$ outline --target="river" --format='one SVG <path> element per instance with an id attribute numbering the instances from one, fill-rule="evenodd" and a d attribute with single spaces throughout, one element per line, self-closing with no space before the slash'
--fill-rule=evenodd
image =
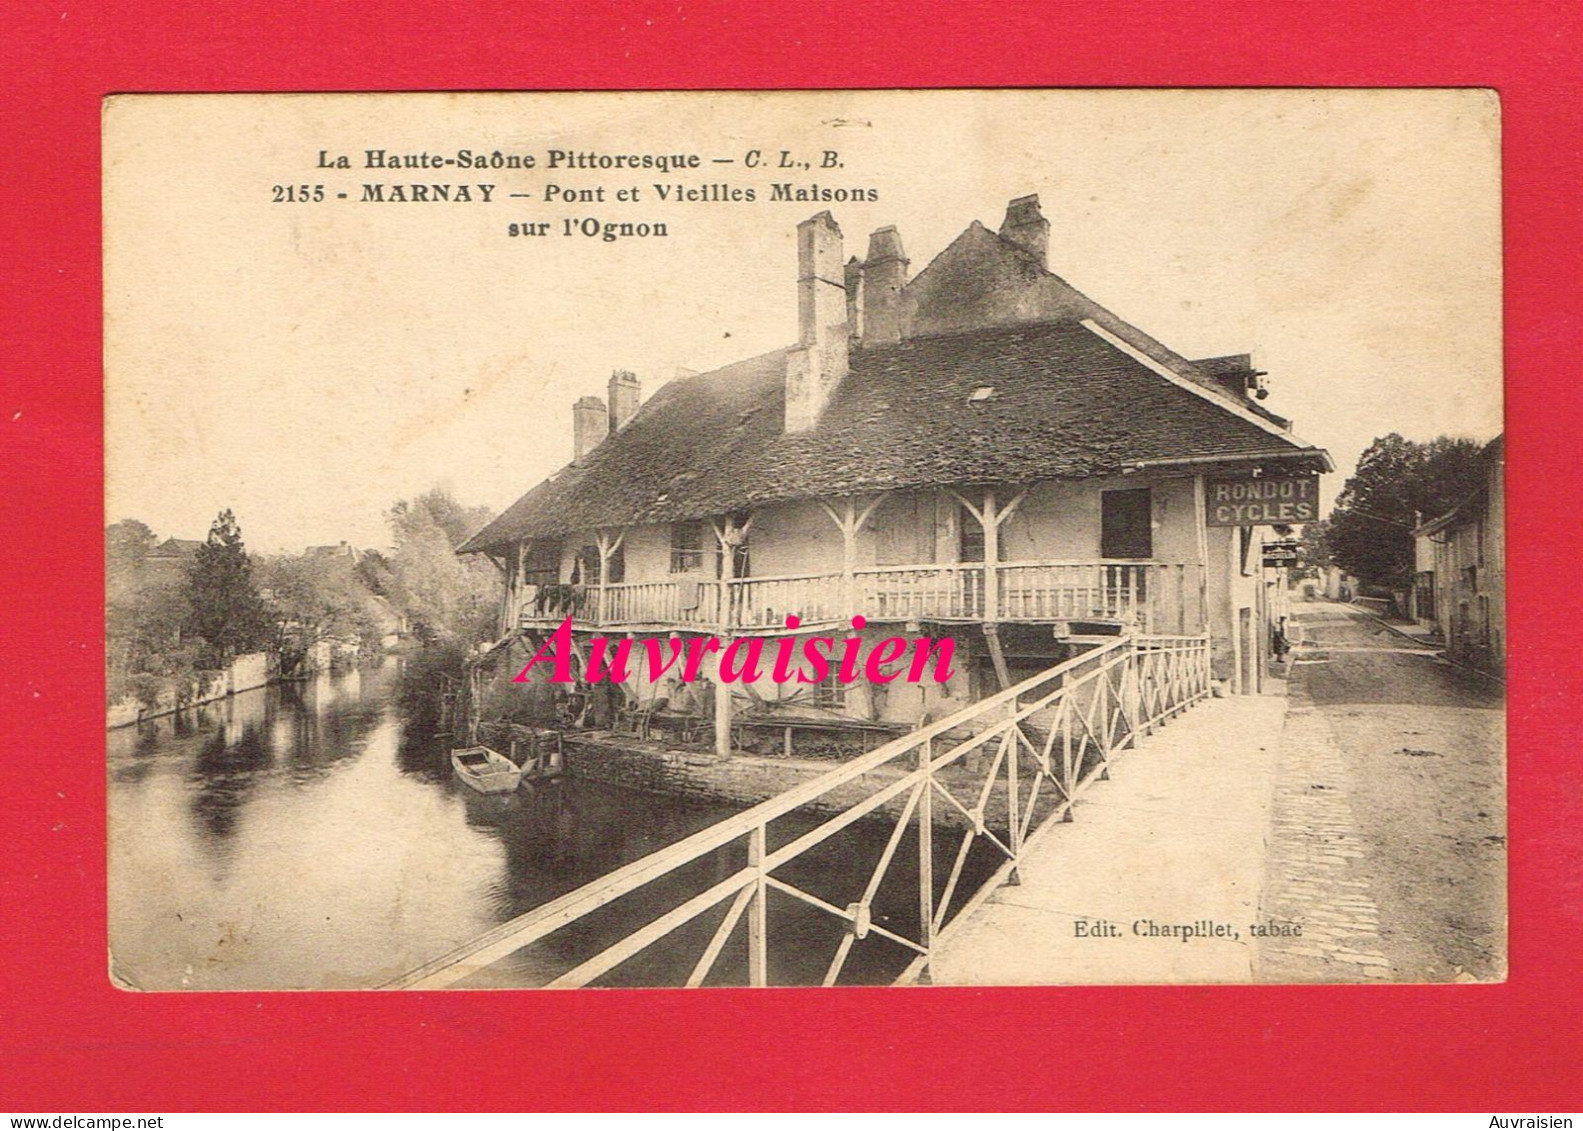
<path id="1" fill-rule="evenodd" d="M 481 797 L 451 779 L 447 740 L 407 734 L 395 698 L 397 662 L 260 689 L 108 734 L 109 918 L 113 975 L 121 985 L 146 991 L 374 988 L 505 921 L 727 816 L 733 808 L 654 796 L 570 776 L 510 795 Z M 473 975 L 468 986 L 537 986 L 656 912 L 629 900 Z M 771 981 L 777 984 L 817 984 L 842 931 L 833 916 L 777 894 L 770 903 Z M 857 896 L 890 831 L 885 825 L 859 824 L 854 832 L 777 874 L 843 906 Z M 723 908 L 606 975 L 600 985 L 679 985 L 724 912 Z M 876 918 L 907 934 L 916 929 L 915 844 L 909 832 L 875 908 Z M 872 935 L 854 948 L 842 981 L 887 982 L 907 963 L 907 952 Z M 689 868 L 658 894 L 683 898 L 741 865 L 740 850 L 725 850 Z M 741 983 L 745 951 L 740 925 L 716 971 L 719 980 Z M 797 815 L 772 825 L 773 841 L 782 842 L 815 822 Z M 959 838 L 937 835 L 935 872 L 940 883 Z M 975 856 L 971 871 L 981 879 L 990 865 Z"/>

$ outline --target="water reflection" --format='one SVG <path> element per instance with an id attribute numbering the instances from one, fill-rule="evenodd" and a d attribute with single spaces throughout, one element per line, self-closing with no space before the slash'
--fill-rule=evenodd
<path id="1" fill-rule="evenodd" d="M 732 811 L 568 778 L 510 795 L 482 797 L 451 780 L 447 741 L 405 726 L 394 703 L 395 665 L 263 689 L 109 734 L 110 929 L 115 972 L 122 982 L 143 989 L 351 988 L 380 985 L 502 922 L 729 815 Z M 631 899 L 478 975 L 475 985 L 538 985 L 654 914 Z M 817 982 L 841 929 L 822 912 L 771 903 L 772 932 L 809 943 L 807 956 L 791 948 L 776 956 L 771 975 L 782 981 Z M 784 875 L 844 905 L 853 895 L 837 893 L 832 876 L 860 874 L 859 887 L 889 830 L 858 826 L 856 835 Z M 679 935 L 689 953 L 646 955 L 609 975 L 610 984 L 676 984 L 714 928 L 708 917 Z M 742 867 L 743 849 L 735 845 L 694 864 L 659 887 L 661 898 L 683 898 Z M 854 978 L 888 981 L 906 960 L 904 953 L 866 957 L 854 951 Z M 878 907 L 902 928 L 917 898 L 901 865 L 894 905 Z M 720 976 L 740 978 L 738 947 L 731 947 Z M 773 834 L 777 840 L 811 823 L 797 816 Z"/>

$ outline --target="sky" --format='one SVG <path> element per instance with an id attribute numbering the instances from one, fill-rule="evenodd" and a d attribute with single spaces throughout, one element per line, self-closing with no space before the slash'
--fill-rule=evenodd
<path id="1" fill-rule="evenodd" d="M 1324 484 L 1329 499 L 1377 435 L 1494 437 L 1501 425 L 1499 107 L 1489 91 L 1229 91 L 987 91 L 649 94 L 191 95 L 117 97 L 105 106 L 106 522 L 137 517 L 162 536 L 201 538 L 220 509 L 233 509 L 251 550 L 277 553 L 344 539 L 364 548 L 389 545 L 384 513 L 395 501 L 444 485 L 463 502 L 501 509 L 571 459 L 571 403 L 604 392 L 612 369 L 637 372 L 645 397 L 684 370 L 701 371 L 791 344 L 796 338 L 796 223 L 828 207 L 844 232 L 847 255 L 863 255 L 872 229 L 897 225 L 915 275 L 974 219 L 998 228 L 1009 199 L 1036 192 L 1051 226 L 1049 268 L 1115 313 L 1189 358 L 1249 352 L 1271 385 L 1266 407 L 1293 419 L 1299 438 L 1329 449 L 1338 469 Z M 536 168 L 366 168 L 365 152 L 533 155 Z M 700 167 L 679 172 L 546 168 L 550 152 L 699 156 Z M 364 185 L 418 184 L 494 185 L 489 203 L 364 203 Z M 606 240 L 562 233 L 567 220 L 665 223 L 666 238 Z M 773 182 L 875 191 L 863 203 L 772 202 Z M 753 188 L 753 203 L 661 201 L 655 184 Z M 550 223 L 548 236 L 511 237 L 510 223 Z M 546 201 L 551 187 L 605 198 Z M 774 169 L 781 150 L 811 168 Z M 828 149 L 841 166 L 819 168 Z"/>

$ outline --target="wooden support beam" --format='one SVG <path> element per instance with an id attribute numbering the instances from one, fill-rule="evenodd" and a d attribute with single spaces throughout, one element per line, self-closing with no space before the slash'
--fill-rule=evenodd
<path id="1" fill-rule="evenodd" d="M 843 540 L 842 600 L 846 615 L 850 616 L 857 611 L 855 574 L 857 557 L 856 538 L 874 512 L 887 496 L 880 494 L 868 498 L 859 510 L 860 497 L 847 497 L 841 500 L 839 508 L 819 499 L 818 504 L 841 532 Z"/>
<path id="2" fill-rule="evenodd" d="M 1000 619 L 998 566 L 999 562 L 999 533 L 1000 521 L 997 513 L 994 488 L 985 488 L 981 517 L 984 547 L 984 571 L 985 617 L 987 622 L 996 622 Z M 1003 687 L 1010 685 L 1002 673 Z"/>
<path id="3" fill-rule="evenodd" d="M 952 488 L 947 488 L 948 493 L 973 515 L 981 524 L 985 523 L 984 513 L 963 495 Z"/>
<path id="4" fill-rule="evenodd" d="M 731 734 L 732 714 L 731 690 L 721 677 L 720 659 L 717 655 L 715 664 L 714 695 L 714 711 L 715 751 L 719 757 L 728 757 L 732 752 L 732 738 Z"/>
<path id="5" fill-rule="evenodd" d="M 997 526 L 1002 525 L 1013 516 L 1017 509 L 1029 494 L 1029 489 L 1024 488 L 1015 495 L 997 514 L 995 519 Z"/>
<path id="6" fill-rule="evenodd" d="M 987 621 L 982 625 L 990 655 L 1000 684 L 1000 690 L 1004 691 L 1013 685 L 998 635 L 998 623 Z"/>
<path id="7" fill-rule="evenodd" d="M 730 517 L 726 515 L 723 524 L 711 524 L 721 548 L 721 562 L 719 570 L 720 599 L 719 604 L 719 634 L 720 652 L 716 654 L 715 669 L 714 710 L 715 749 L 718 756 L 727 757 L 732 753 L 731 727 L 733 710 L 731 688 L 724 680 L 721 657 L 730 642 L 731 614 L 731 583 L 734 578 L 735 564 L 735 547 L 740 544 L 749 522 L 738 528 Z"/>
<path id="8" fill-rule="evenodd" d="M 625 530 L 621 529 L 612 536 L 608 530 L 596 530 L 596 546 L 600 561 L 598 593 L 598 619 L 601 624 L 610 620 L 610 611 L 606 593 L 609 582 L 610 563 L 614 555 L 624 542 Z"/>
<path id="9" fill-rule="evenodd" d="M 855 534 L 861 531 L 871 516 L 881 503 L 888 497 L 884 494 L 877 494 L 869 501 L 857 515 L 853 532 Z"/>

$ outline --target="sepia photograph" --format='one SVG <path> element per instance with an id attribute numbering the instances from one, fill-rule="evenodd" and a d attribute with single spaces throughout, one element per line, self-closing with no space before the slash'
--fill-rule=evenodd
<path id="1" fill-rule="evenodd" d="M 1506 640 L 1500 101 L 1489 89 L 1291 89 L 113 95 L 103 102 L 108 979 L 126 991 L 564 988 L 1489 983 L 1507 978 Z"/>

